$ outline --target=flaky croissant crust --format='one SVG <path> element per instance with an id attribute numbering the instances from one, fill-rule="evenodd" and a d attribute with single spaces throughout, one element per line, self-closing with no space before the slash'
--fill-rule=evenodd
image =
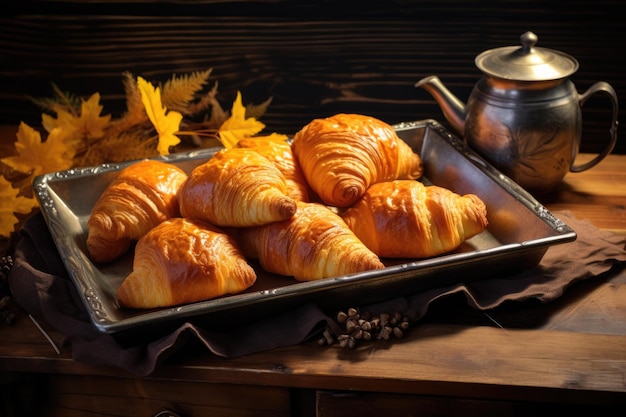
<path id="1" fill-rule="evenodd" d="M 87 246 L 91 259 L 97 262 L 110 262 L 128 250 L 131 244 L 161 222 L 178 215 L 178 190 L 187 178 L 187 174 L 179 168 L 171 164 L 156 160 L 142 160 L 123 169 L 105 190 L 93 207 L 87 223 L 88 234 Z"/>
<path id="2" fill-rule="evenodd" d="M 209 160 L 193 169 L 188 178 L 181 188 L 179 198 L 180 212 L 183 217 L 203 220 L 222 227 L 248 227 L 287 219 L 292 216 L 296 209 L 295 200 L 287 195 L 287 187 L 285 177 L 272 162 L 254 150 L 245 148 L 231 148 L 218 151 Z"/>
<path id="3" fill-rule="evenodd" d="M 236 239 L 245 255 L 258 260 L 261 265 L 266 271 L 293 277 L 300 281 L 309 281 L 338 276 L 370 270 L 385 268 L 379 258 L 358 239 L 341 217 L 322 204 L 314 203 L 298 202 L 298 208 L 295 215 L 288 220 L 251 228 L 240 229 L 236 231 Z"/>
<path id="4" fill-rule="evenodd" d="M 252 137 L 254 138 L 243 138 L 237 144 L 238 147 L 253 149 L 275 164 L 275 165 L 285 176 L 287 188 L 287 194 L 295 200 L 304 201 L 310 201 L 310 190 L 301 168 L 294 155 L 292 149 L 291 144 L 285 140 L 268 137 L 260 138 Z"/>
<path id="5" fill-rule="evenodd" d="M 396 180 L 373 185 L 357 203 L 342 213 L 342 217 L 359 238 L 371 249 L 381 257 L 398 258 L 422 258 L 435 256 L 455 249 L 468 239 L 484 231 L 488 223 L 485 203 L 475 194 L 459 195 L 446 188 L 435 186 L 426 186 L 419 181 L 407 180 Z"/>
<path id="6" fill-rule="evenodd" d="M 206 223 L 182 218 L 174 218 L 161 223 L 139 240 L 136 246 L 132 272 L 126 277 L 117 291 L 116 297 L 122 306 L 133 308 L 150 308 L 170 306 L 210 299 L 224 295 L 238 293 L 252 286 L 256 280 L 256 274 L 253 268 L 249 265 L 233 239 L 221 229 Z"/>
<path id="7" fill-rule="evenodd" d="M 423 164 L 421 158 L 398 136 L 392 126 L 375 118 L 357 114 L 337 114 L 327 118 L 313 120 L 294 135 L 292 149 L 310 186 L 326 204 L 338 207 L 347 207 L 355 203 L 365 192 L 371 184 L 397 179 L 418 179 L 423 173 Z"/>

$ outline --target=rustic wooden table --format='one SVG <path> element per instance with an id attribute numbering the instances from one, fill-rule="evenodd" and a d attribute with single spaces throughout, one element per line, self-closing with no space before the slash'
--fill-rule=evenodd
<path id="1" fill-rule="evenodd" d="M 187 347 L 166 361 L 150 377 L 139 377 L 121 370 L 88 365 L 72 359 L 71 351 L 61 343 L 65 338 L 44 323 L 40 323 L 60 348 L 58 354 L 29 317 L 18 310 L 18 321 L 12 326 L 0 325 L 0 375 L 4 401 L 29 412 L 45 406 L 49 415 L 91 415 L 126 416 L 155 415 L 162 409 L 182 415 L 309 415 L 332 416 L 365 415 L 533 415 L 540 411 L 589 411 L 622 414 L 626 408 L 626 270 L 608 278 L 601 277 L 576 284 L 557 300 L 543 304 L 522 302 L 517 306 L 489 312 L 489 316 L 468 309 L 460 303 L 444 304 L 409 331 L 405 338 L 386 343 L 373 343 L 354 350 L 318 346 L 315 341 L 232 359 L 218 358 L 201 348 Z M 579 219 L 587 219 L 600 228 L 626 235 L 626 155 L 611 155 L 597 166 L 583 173 L 567 174 L 563 185 L 544 202 L 550 210 L 571 210 Z M 515 315 L 523 324 L 514 328 L 499 328 L 489 318 L 499 320 L 506 315 Z M 36 398 L 29 404 L 23 398 Z"/>

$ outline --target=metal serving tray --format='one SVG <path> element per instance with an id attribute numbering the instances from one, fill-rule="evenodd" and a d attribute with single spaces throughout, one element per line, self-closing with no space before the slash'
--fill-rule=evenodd
<path id="1" fill-rule="evenodd" d="M 314 302 L 325 308 L 339 309 L 348 306 L 360 306 L 428 289 L 518 272 L 536 266 L 550 246 L 576 240 L 575 232 L 551 213 L 529 194 L 474 153 L 457 137 L 432 119 L 394 125 L 400 137 L 422 156 L 425 166 L 423 181 L 448 188 L 460 194 L 475 193 L 486 203 L 489 223 L 487 230 L 467 241 L 457 251 L 425 260 L 385 260 L 385 269 L 309 282 L 298 282 L 291 278 L 272 275 L 262 270 L 258 264 L 251 262 L 259 274 L 255 285 L 243 293 L 174 307 L 148 310 L 122 309 L 115 300 L 115 291 L 132 268 L 132 253 L 106 266 L 94 265 L 86 255 L 86 223 L 94 203 L 118 172 L 134 161 L 59 172 L 38 176 L 34 182 L 34 189 L 50 231 L 70 276 L 77 288 L 94 325 L 103 333 L 122 334 L 131 330 L 164 331 L 185 321 L 191 321 L 214 327 L 229 326 L 270 315 L 306 302 Z M 211 156 L 218 148 L 169 155 L 161 158 L 178 166 L 188 172 Z"/>

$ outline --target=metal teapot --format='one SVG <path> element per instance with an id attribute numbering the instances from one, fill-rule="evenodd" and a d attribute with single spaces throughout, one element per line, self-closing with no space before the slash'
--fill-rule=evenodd
<path id="1" fill-rule="evenodd" d="M 483 73 L 483 77 L 474 86 L 466 105 L 450 92 L 437 76 L 429 76 L 416 83 L 415 87 L 422 87 L 433 96 L 451 126 L 466 142 L 470 147 L 503 173 L 532 193 L 544 194 L 555 188 L 568 172 L 581 172 L 594 166 L 612 152 L 617 140 L 618 99 L 613 86 L 603 81 L 597 82 L 580 95 L 568 77 L 577 71 L 579 64 L 573 57 L 557 51 L 535 47 L 538 39 L 534 33 L 526 32 L 521 37 L 521 46 L 504 47 L 485 51 L 476 57 L 475 64 Z M 582 104 L 595 93 L 605 93 L 611 100 L 613 112 L 608 146 L 591 160 L 583 164 L 575 164 L 581 140 L 582 122 Z"/>

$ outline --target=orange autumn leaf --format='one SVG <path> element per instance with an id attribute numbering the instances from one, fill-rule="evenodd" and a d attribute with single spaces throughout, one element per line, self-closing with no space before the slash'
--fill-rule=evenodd
<path id="1" fill-rule="evenodd" d="M 94 139 L 103 137 L 105 128 L 107 127 L 110 121 L 111 115 L 99 116 L 103 109 L 103 107 L 100 103 L 100 97 L 99 93 L 95 93 L 86 101 L 83 100 L 81 104 L 80 123 L 80 130 L 87 139 Z"/>
<path id="2" fill-rule="evenodd" d="M 141 77 L 137 77 L 137 82 L 143 103 L 148 116 L 159 136 L 157 150 L 161 156 L 169 154 L 169 148 L 180 143 L 180 139 L 174 134 L 180 130 L 180 124 L 182 120 L 182 114 L 175 111 L 169 111 L 162 105 L 160 89 L 156 87 Z"/>
<path id="3" fill-rule="evenodd" d="M 56 118 L 47 114 L 42 113 L 42 125 L 47 132 L 52 132 L 54 129 L 61 128 L 69 132 L 73 132 L 78 130 L 77 125 L 77 117 L 66 111 L 62 109 L 58 109 Z"/>
<path id="4" fill-rule="evenodd" d="M 59 127 L 52 130 L 45 141 L 42 141 L 40 133 L 23 122 L 18 127 L 17 140 L 14 147 L 19 155 L 2 158 L 1 161 L 13 169 L 25 174 L 29 174 L 31 178 L 43 174 L 68 169 L 72 166 L 74 153 L 69 147 L 66 134 L 63 128 Z"/>
<path id="5" fill-rule="evenodd" d="M 20 221 L 15 215 L 15 213 L 28 214 L 33 208 L 37 206 L 37 200 L 18 195 L 19 191 L 18 189 L 12 187 L 12 183 L 0 176 L 0 201 L 10 201 L 12 204 L 2 204 L 0 207 L 0 236 L 9 237 L 14 230 L 15 225 Z"/>
<path id="6" fill-rule="evenodd" d="M 95 93 L 87 100 L 81 100 L 81 106 L 80 115 L 78 116 L 60 107 L 56 107 L 56 119 L 46 114 L 42 114 L 42 126 L 49 132 L 56 128 L 60 127 L 64 128 L 67 132 L 77 132 L 72 144 L 78 148 L 84 144 L 84 142 L 88 143 L 94 139 L 98 139 L 103 137 L 111 119 L 111 115 L 101 116 L 103 107 L 100 103 L 100 93 Z"/>
<path id="7" fill-rule="evenodd" d="M 246 109 L 242 103 L 241 93 L 237 92 L 236 98 L 232 106 L 231 115 L 228 119 L 224 121 L 219 130 L 220 142 L 227 148 L 233 148 L 241 139 L 253 136 L 260 132 L 265 128 L 264 124 L 253 117 L 247 118 L 245 117 Z"/>

